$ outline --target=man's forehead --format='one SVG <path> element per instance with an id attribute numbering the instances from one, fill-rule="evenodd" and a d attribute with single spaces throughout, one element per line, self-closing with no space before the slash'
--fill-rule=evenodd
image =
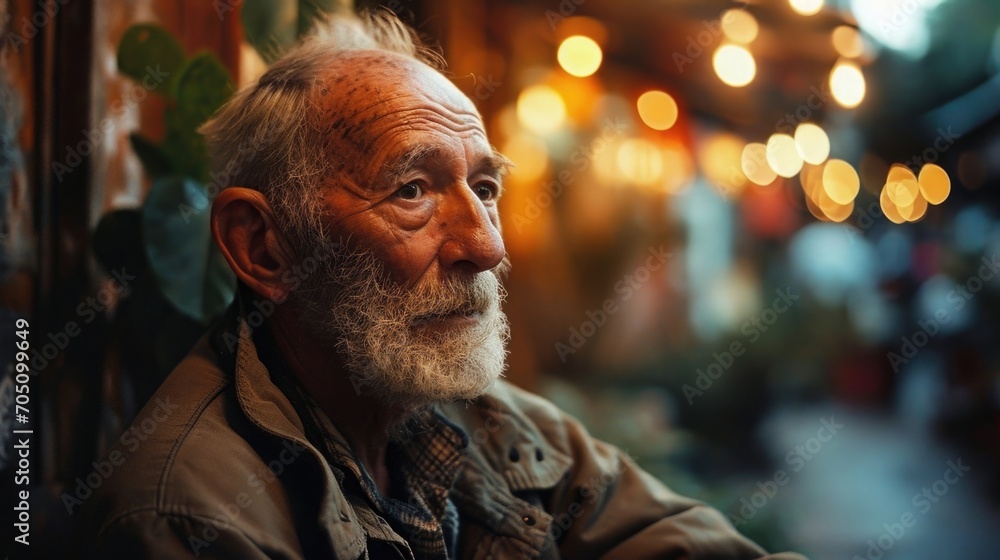
<path id="1" fill-rule="evenodd" d="M 438 104 L 454 112 L 479 116 L 477 109 L 468 97 L 438 71 L 419 60 L 403 54 L 385 51 L 367 50 L 343 52 L 326 70 L 325 75 L 320 76 L 321 104 L 325 104 L 334 112 L 341 111 L 346 112 L 371 110 L 385 103 L 393 104 L 387 110 L 409 101 L 413 103 L 428 101 Z"/>

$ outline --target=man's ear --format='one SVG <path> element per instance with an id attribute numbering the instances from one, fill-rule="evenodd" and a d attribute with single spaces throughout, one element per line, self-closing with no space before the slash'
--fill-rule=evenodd
<path id="1" fill-rule="evenodd" d="M 295 257 L 276 224 L 269 204 L 260 192 L 242 187 L 230 187 L 221 191 L 212 204 L 211 225 L 213 238 L 239 280 L 259 296 L 278 302 L 283 302 L 290 292 L 281 277 L 294 265 Z"/>

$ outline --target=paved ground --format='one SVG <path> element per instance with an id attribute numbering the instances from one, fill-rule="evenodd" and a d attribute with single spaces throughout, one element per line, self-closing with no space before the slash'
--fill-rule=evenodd
<path id="1" fill-rule="evenodd" d="M 832 417 L 843 426 L 834 437 L 825 442 L 812 442 L 813 457 L 791 475 L 791 482 L 775 497 L 773 505 L 788 513 L 785 525 L 790 536 L 815 560 L 853 560 L 857 557 L 872 560 L 929 560 L 933 559 L 1000 560 L 1000 514 L 987 505 L 980 481 L 976 477 L 976 463 L 932 439 L 919 410 L 911 407 L 898 414 L 878 414 L 829 405 L 777 412 L 765 425 L 763 437 L 783 461 L 787 453 L 816 435 L 822 419 Z M 946 473 L 951 466 L 972 468 L 963 477 Z M 918 496 L 927 488 L 931 497 Z M 910 521 L 910 527 L 903 526 L 900 521 Z M 872 539 L 876 548 L 866 543 Z"/>

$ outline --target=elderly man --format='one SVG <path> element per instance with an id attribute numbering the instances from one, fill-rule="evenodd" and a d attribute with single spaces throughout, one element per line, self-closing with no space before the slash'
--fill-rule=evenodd
<path id="1" fill-rule="evenodd" d="M 498 380 L 503 370 L 508 327 L 501 309 L 505 255 L 497 209 L 507 160 L 491 147 L 476 107 L 434 68 L 438 62 L 397 19 L 385 16 L 334 19 L 306 43 L 276 62 L 257 83 L 239 92 L 203 129 L 217 166 L 233 178 L 211 207 L 213 235 L 240 283 L 241 295 L 226 323 L 210 332 L 165 382 L 136 420 L 144 438 L 111 451 L 120 466 L 85 505 L 86 550 L 101 558 L 402 558 L 406 559 L 487 558 L 686 558 L 745 559 L 766 557 L 764 551 L 737 533 L 716 510 L 672 493 L 611 446 L 591 438 L 580 424 L 546 401 Z"/>

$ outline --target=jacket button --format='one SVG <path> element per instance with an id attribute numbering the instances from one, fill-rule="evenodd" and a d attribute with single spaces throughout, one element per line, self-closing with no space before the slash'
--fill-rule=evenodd
<path id="1" fill-rule="evenodd" d="M 536 447 L 535 453 L 535 457 L 537 461 L 541 461 L 544 459 L 544 455 L 541 449 L 537 448 Z"/>
<path id="2" fill-rule="evenodd" d="M 511 447 L 508 456 L 511 462 L 518 462 L 520 458 L 519 450 L 515 447 Z"/>
<path id="3" fill-rule="evenodd" d="M 523 517 L 523 519 L 524 523 L 529 526 L 533 526 L 534 525 L 536 521 L 534 517 L 527 515 Z"/>
<path id="4" fill-rule="evenodd" d="M 340 520 L 344 522 L 350 522 L 350 516 L 345 512 L 341 512 L 340 515 Z"/>

